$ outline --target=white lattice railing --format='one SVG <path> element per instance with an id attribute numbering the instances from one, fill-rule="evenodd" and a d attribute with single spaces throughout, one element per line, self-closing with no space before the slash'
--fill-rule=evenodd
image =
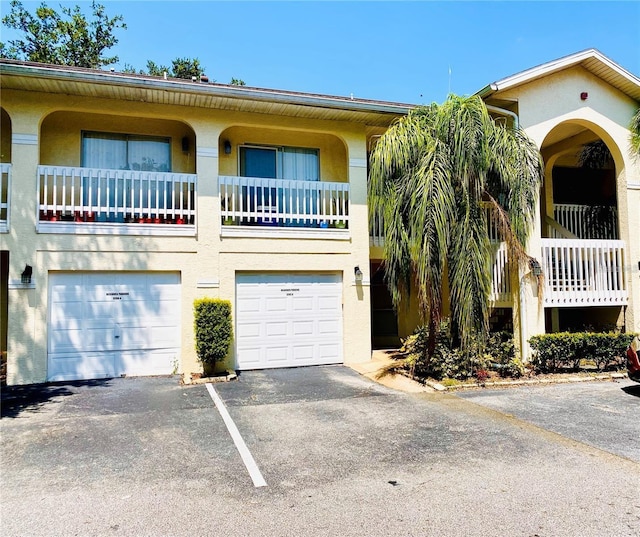
<path id="1" fill-rule="evenodd" d="M 100 169 L 40 165 L 38 169 L 39 221 L 44 222 L 89 222 L 175 224 L 194 224 L 197 176 L 192 174 Z"/>
<path id="2" fill-rule="evenodd" d="M 508 261 L 507 250 L 507 246 L 505 242 L 492 242 L 492 246 L 494 247 L 492 263 L 492 280 L 490 301 L 494 303 L 510 303 L 512 300 L 512 292 L 510 272 L 510 267 Z"/>
<path id="3" fill-rule="evenodd" d="M 542 239 L 542 259 L 545 282 L 544 301 L 546 306 L 560 307 L 567 306 L 626 305 L 628 300 L 624 270 L 624 242 L 617 240 Z"/>
<path id="4" fill-rule="evenodd" d="M 617 212 L 616 207 L 608 206 L 592 206 L 572 204 L 554 204 L 554 219 L 561 226 L 580 239 L 618 239 Z M 555 238 L 560 238 L 558 231 L 551 228 L 549 230 L 549 236 Z"/>
<path id="5" fill-rule="evenodd" d="M 6 231 L 8 228 L 9 217 L 10 197 L 11 166 L 12 165 L 8 163 L 1 163 L 0 166 L 0 231 Z"/>
<path id="6" fill-rule="evenodd" d="M 276 179 L 230 176 L 219 176 L 222 224 L 226 226 L 233 225 L 316 228 L 348 228 L 349 216 L 349 183 Z"/>

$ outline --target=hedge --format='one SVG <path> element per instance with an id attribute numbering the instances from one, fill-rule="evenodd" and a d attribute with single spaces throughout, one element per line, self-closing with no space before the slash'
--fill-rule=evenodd
<path id="1" fill-rule="evenodd" d="M 203 364 L 213 364 L 226 358 L 233 336 L 231 312 L 231 303 L 227 300 L 205 298 L 194 300 L 194 323 L 197 356 Z"/>
<path id="2" fill-rule="evenodd" d="M 561 332 L 534 336 L 530 338 L 529 342 L 534 352 L 531 363 L 537 372 L 555 372 L 568 369 L 578 370 L 584 361 L 591 362 L 600 371 L 611 366 L 619 368 L 624 365 L 626 349 L 629 345 L 635 334 L 582 332 L 573 333 L 567 332 Z"/>

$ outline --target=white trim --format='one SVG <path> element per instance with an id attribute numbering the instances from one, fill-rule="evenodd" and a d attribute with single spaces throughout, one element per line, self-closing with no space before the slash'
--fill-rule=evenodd
<path id="1" fill-rule="evenodd" d="M 627 183 L 627 188 L 631 190 L 640 190 L 640 182 L 638 183 Z"/>
<path id="2" fill-rule="evenodd" d="M 203 157 L 218 158 L 219 152 L 217 147 L 207 147 L 199 146 L 196 150 L 196 155 L 199 157 Z"/>
<path id="3" fill-rule="evenodd" d="M 219 279 L 215 278 L 211 278 L 207 279 L 198 280 L 195 287 L 199 288 L 219 288 L 220 284 Z"/>
<path id="4" fill-rule="evenodd" d="M 196 230 L 195 225 L 186 224 L 182 225 L 166 224 L 134 224 L 112 223 L 88 223 L 66 222 L 38 222 L 36 228 L 37 232 L 43 234 L 97 235 L 169 236 L 192 237 L 196 235 Z"/>
<path id="5" fill-rule="evenodd" d="M 227 410 L 222 400 L 215 390 L 211 383 L 206 383 L 206 387 L 227 428 L 256 488 L 268 486 L 267 484 L 233 420 Z"/>
<path id="6" fill-rule="evenodd" d="M 350 240 L 351 237 L 349 229 L 312 229 L 290 228 L 262 228 L 250 226 L 222 226 L 220 236 L 225 237 L 271 238 L 288 239 L 320 239 L 343 240 Z"/>
<path id="7" fill-rule="evenodd" d="M 38 134 L 28 134 L 12 133 L 12 143 L 16 145 L 38 145 Z"/>
<path id="8" fill-rule="evenodd" d="M 367 167 L 367 163 L 366 159 L 356 158 L 350 158 L 349 161 L 349 166 L 352 167 L 361 168 L 365 168 Z"/>
<path id="9" fill-rule="evenodd" d="M 27 284 L 23 284 L 20 280 L 9 280 L 8 285 L 8 289 L 10 290 L 23 289 L 35 289 L 36 287 L 35 279 L 32 276 L 31 281 L 31 282 Z"/>

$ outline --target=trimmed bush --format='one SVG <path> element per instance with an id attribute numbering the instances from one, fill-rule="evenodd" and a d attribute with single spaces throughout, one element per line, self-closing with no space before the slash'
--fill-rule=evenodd
<path id="1" fill-rule="evenodd" d="M 611 367 L 620 368 L 624 366 L 624 360 L 626 349 L 633 338 L 635 334 L 582 332 L 562 332 L 533 336 L 529 341 L 534 354 L 531 362 L 536 372 L 556 372 L 569 369 L 578 371 L 583 363 L 590 363 L 599 370 Z"/>
<path id="2" fill-rule="evenodd" d="M 194 301 L 194 321 L 196 349 L 199 360 L 204 364 L 210 365 L 222 361 L 226 358 L 233 336 L 233 332 L 231 312 L 231 303 L 227 300 L 203 298 Z"/>

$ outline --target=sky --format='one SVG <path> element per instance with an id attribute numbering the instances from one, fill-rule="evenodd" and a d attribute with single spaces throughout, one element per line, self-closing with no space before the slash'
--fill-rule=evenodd
<path id="1" fill-rule="evenodd" d="M 584 49 L 595 48 L 635 75 L 640 77 L 640 2 L 541 1 L 531 2 L 355 1 L 278 1 L 118 1 L 100 0 L 110 17 L 121 13 L 128 28 L 116 32 L 119 42 L 112 50 L 121 60 L 113 66 L 117 71 L 127 63 L 139 69 L 145 67 L 148 59 L 167 66 L 176 57 L 198 58 L 210 79 L 227 84 L 233 77 L 242 79 L 251 86 L 417 104 L 445 101 L 449 92 L 465 95 L 473 94 L 490 83 L 529 68 Z M 83 0 L 74 2 L 47 1 L 51 7 L 80 4 L 87 13 L 91 2 Z M 15 38 L 15 33 L 2 27 L 2 42 Z M 2 15 L 8 12 L 9 0 L 0 0 Z M 40 2 L 22 1 L 32 11 Z"/>

